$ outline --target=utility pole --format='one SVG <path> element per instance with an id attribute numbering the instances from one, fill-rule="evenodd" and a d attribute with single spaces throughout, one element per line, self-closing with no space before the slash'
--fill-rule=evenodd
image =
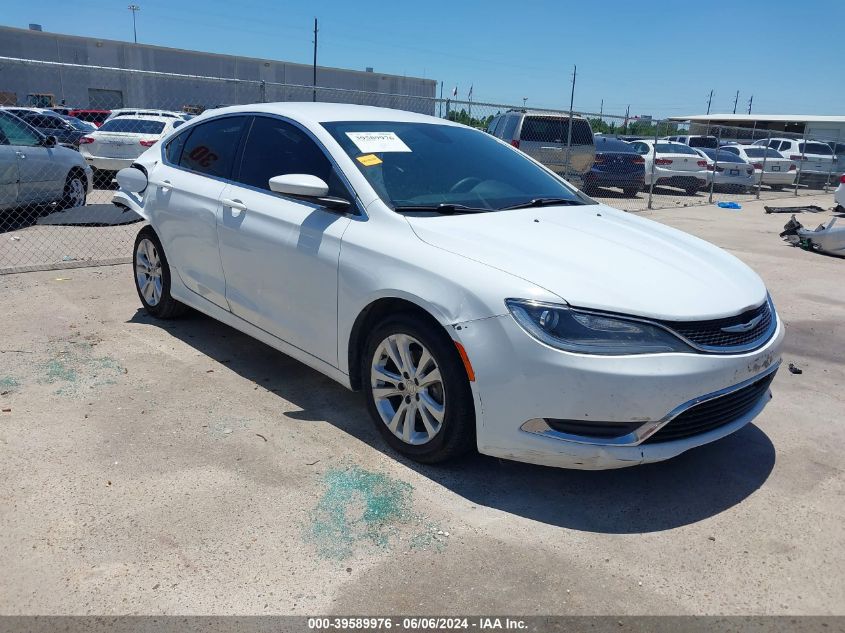
<path id="1" fill-rule="evenodd" d="M 734 106 L 733 110 L 733 114 L 736 114 L 736 110 L 738 101 L 739 93 L 739 89 L 736 94 Z"/>
<path id="2" fill-rule="evenodd" d="M 523 97 L 523 109 L 525 109 L 527 100 L 527 97 Z"/>
<path id="3" fill-rule="evenodd" d="M 753 100 L 753 95 L 751 95 L 750 99 L 749 99 L 747 112 L 750 116 L 751 113 Z"/>
<path id="4" fill-rule="evenodd" d="M 710 113 L 711 105 L 714 91 L 711 89 L 708 100 L 707 107 L 707 115 L 711 114 Z"/>
<path id="5" fill-rule="evenodd" d="M 623 125 L 624 131 L 623 129 L 623 134 L 627 134 L 627 124 L 628 122 L 630 109 L 630 105 L 629 104 L 626 108 L 626 112 L 624 121 Z"/>
<path id="6" fill-rule="evenodd" d="M 600 118 L 602 118 L 603 112 L 603 99 L 601 99 L 600 110 Z"/>
<path id="7" fill-rule="evenodd" d="M 577 65 L 573 65 L 573 69 L 570 104 L 569 119 L 567 127 L 567 150 L 566 165 L 567 171 L 570 167 L 571 150 L 572 130 L 572 124 L 574 104 L 574 95 L 577 72 Z"/>
<path id="8" fill-rule="evenodd" d="M 137 43 L 136 16 L 136 12 L 140 10 L 140 6 L 136 4 L 129 4 L 128 9 L 132 12 L 133 26 L 133 31 L 134 43 L 138 44 Z"/>
<path id="9" fill-rule="evenodd" d="M 441 81 L 440 90 L 440 94 L 439 113 L 439 117 L 442 118 L 443 93 L 443 89 L 444 83 L 445 82 Z"/>
<path id="10" fill-rule="evenodd" d="M 315 16 L 314 23 L 313 57 L 313 78 L 312 76 L 313 86 L 312 101 L 316 102 L 317 71 L 317 57 L 318 35 L 318 22 Z"/>

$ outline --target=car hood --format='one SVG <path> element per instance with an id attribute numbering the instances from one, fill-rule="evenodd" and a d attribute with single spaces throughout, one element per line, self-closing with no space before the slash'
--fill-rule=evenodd
<path id="1" fill-rule="evenodd" d="M 763 302 L 767 295 L 765 286 L 757 274 L 734 256 L 709 243 L 667 226 L 602 205 L 585 205 L 576 207 L 567 206 L 436 217 L 408 217 L 408 221 L 417 236 L 428 244 L 520 277 L 559 296 L 570 305 L 668 320 L 704 320 L 736 315 Z"/>

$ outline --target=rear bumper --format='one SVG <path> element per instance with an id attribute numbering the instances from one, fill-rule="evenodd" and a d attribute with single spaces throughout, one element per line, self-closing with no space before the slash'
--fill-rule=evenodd
<path id="1" fill-rule="evenodd" d="M 646 170 L 644 184 L 650 185 L 653 179 L 655 184 L 659 184 L 684 188 L 698 184 L 700 186 L 706 185 L 708 181 L 708 172 L 706 170 L 686 172 L 681 172 L 667 169 L 655 166 L 653 173 L 650 170 Z"/>
<path id="2" fill-rule="evenodd" d="M 124 168 L 129 167 L 137 160 L 133 158 L 120 158 L 100 157 L 83 154 L 83 157 L 90 166 L 97 169 L 109 171 L 118 171 Z"/>
<path id="3" fill-rule="evenodd" d="M 594 171 L 590 171 L 582 177 L 586 185 L 618 187 L 641 187 L 644 183 L 644 173 L 621 174 L 605 173 Z"/>

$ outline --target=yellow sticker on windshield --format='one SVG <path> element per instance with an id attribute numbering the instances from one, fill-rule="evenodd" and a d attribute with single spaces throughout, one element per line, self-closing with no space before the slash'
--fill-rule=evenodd
<path id="1" fill-rule="evenodd" d="M 366 166 L 372 166 L 380 164 L 384 162 L 374 154 L 368 154 L 357 157 L 357 160 L 362 164 Z"/>

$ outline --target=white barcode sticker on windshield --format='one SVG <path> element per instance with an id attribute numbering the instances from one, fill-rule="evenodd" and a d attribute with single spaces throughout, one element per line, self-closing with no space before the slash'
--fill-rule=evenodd
<path id="1" fill-rule="evenodd" d="M 401 152 L 411 152 L 412 150 L 393 132 L 347 132 L 346 134 L 362 153 Z"/>

